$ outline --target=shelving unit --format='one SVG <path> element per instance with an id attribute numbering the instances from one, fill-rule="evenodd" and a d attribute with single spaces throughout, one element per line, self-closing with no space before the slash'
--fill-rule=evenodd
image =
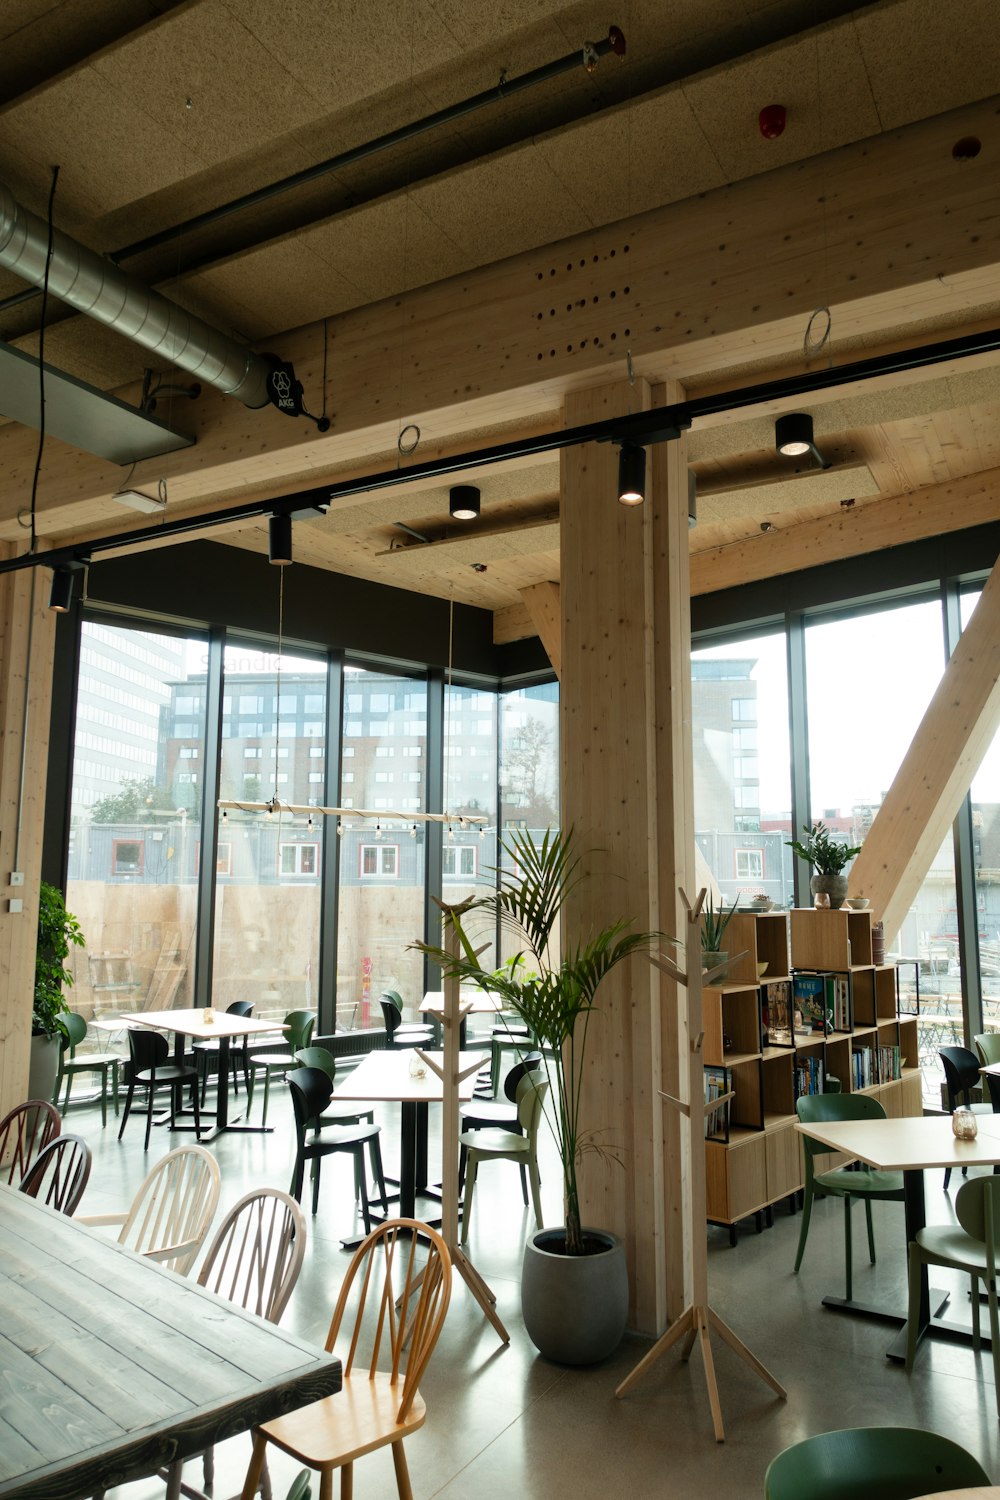
<path id="1" fill-rule="evenodd" d="M 801 1092 L 824 1091 L 835 1078 L 843 1091 L 862 1091 L 877 1097 L 890 1117 L 918 1115 L 923 1111 L 917 1054 L 917 1017 L 898 1014 L 896 966 L 872 964 L 872 911 L 795 909 L 790 912 L 737 912 L 726 933 L 727 951 L 744 954 L 731 965 L 725 982 L 704 988 L 704 1064 L 725 1070 L 734 1096 L 728 1107 L 728 1128 L 715 1139 L 706 1139 L 708 1221 L 730 1226 L 733 1239 L 737 1221 L 764 1212 L 803 1187 L 802 1153 L 796 1127 L 795 1100 Z M 815 988 L 831 998 L 836 982 L 847 1000 L 846 1025 L 804 1032 L 795 1026 L 794 1006 L 783 1041 L 774 1041 L 764 1023 L 773 1021 L 771 998 L 784 992 L 768 988 L 783 981 L 791 992 L 796 975 L 824 976 Z M 758 964 L 767 964 L 766 972 L 758 979 Z"/>

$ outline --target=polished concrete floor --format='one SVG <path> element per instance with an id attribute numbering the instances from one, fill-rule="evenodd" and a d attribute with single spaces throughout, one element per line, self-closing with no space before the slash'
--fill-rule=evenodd
<path id="1" fill-rule="evenodd" d="M 714 1348 L 727 1440 L 715 1443 L 699 1353 L 684 1365 L 675 1351 L 668 1353 L 627 1398 L 616 1401 L 613 1390 L 649 1345 L 632 1335 L 604 1365 L 587 1369 L 558 1368 L 538 1355 L 524 1333 L 519 1310 L 519 1271 L 522 1242 L 531 1225 L 513 1165 L 502 1161 L 483 1167 L 469 1242 L 470 1256 L 492 1286 L 512 1342 L 504 1348 L 459 1280 L 439 1345 L 422 1388 L 428 1409 L 427 1425 L 406 1444 L 416 1500 L 485 1500 L 510 1495 L 594 1500 L 620 1494 L 637 1499 L 762 1495 L 766 1465 L 782 1448 L 812 1433 L 848 1426 L 886 1424 L 921 1427 L 949 1435 L 972 1451 L 1000 1483 L 1000 1437 L 990 1353 L 938 1342 L 922 1348 L 913 1375 L 886 1361 L 887 1326 L 838 1315 L 820 1306 L 825 1292 L 843 1293 L 842 1207 L 831 1201 L 817 1203 L 802 1272 L 792 1275 L 800 1218 L 780 1210 L 771 1229 L 741 1228 L 735 1249 L 722 1229 L 708 1229 L 711 1300 L 720 1314 L 787 1388 L 788 1401 L 779 1400 L 723 1345 Z M 320 1212 L 311 1222 L 304 1269 L 282 1323 L 322 1343 L 346 1258 L 339 1241 L 356 1230 L 349 1158 L 324 1163 Z M 113 1118 L 103 1131 L 97 1105 L 72 1106 L 65 1126 L 86 1136 L 96 1155 L 82 1213 L 127 1206 L 149 1165 L 185 1138 L 155 1129 L 148 1156 L 142 1152 L 143 1121 L 135 1116 L 119 1145 Z M 288 1187 L 292 1154 L 289 1102 L 280 1093 L 271 1103 L 275 1131 L 266 1135 L 229 1135 L 212 1145 L 223 1173 L 220 1215 L 254 1184 Z M 871 1268 L 864 1253 L 861 1213 L 857 1210 L 856 1298 L 886 1306 L 906 1305 L 902 1205 L 875 1204 L 878 1264 Z M 357 1500 L 396 1494 L 388 1451 L 360 1460 L 354 1477 Z M 216 1496 L 238 1493 L 250 1448 L 245 1436 L 219 1448 Z M 549 1141 L 543 1151 L 543 1205 L 548 1221 L 558 1221 L 561 1205 L 557 1167 Z M 940 1171 L 927 1173 L 928 1214 L 937 1220 L 950 1217 L 959 1178 L 945 1194 Z M 388 1105 L 380 1109 L 387 1172 L 398 1156 L 398 1112 Z M 163 1493 L 162 1484 L 144 1481 L 108 1494 L 114 1500 L 142 1500 Z M 951 1317 L 969 1320 L 967 1285 L 954 1276 Z M 297 1468 L 279 1455 L 273 1466 L 276 1498 L 282 1496 Z"/>

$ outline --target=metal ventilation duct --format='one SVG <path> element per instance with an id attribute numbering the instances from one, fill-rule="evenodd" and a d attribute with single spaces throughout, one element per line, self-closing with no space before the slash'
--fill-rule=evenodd
<path id="1" fill-rule="evenodd" d="M 49 288 L 52 295 L 161 357 L 172 366 L 184 370 L 255 409 L 269 403 L 267 380 L 272 364 L 142 284 L 94 252 L 58 230 L 53 233 L 53 248 L 49 271 Z M 6 186 L 0 183 L 0 265 L 40 288 L 44 283 L 49 228 L 44 220 L 19 205 Z"/>

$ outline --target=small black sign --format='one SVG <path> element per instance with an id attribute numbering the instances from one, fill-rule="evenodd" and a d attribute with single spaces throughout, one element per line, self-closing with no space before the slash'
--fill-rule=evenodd
<path id="1" fill-rule="evenodd" d="M 292 364 L 274 358 L 272 368 L 267 378 L 267 388 L 270 401 L 279 411 L 297 418 L 303 414 L 303 386 L 296 378 Z"/>

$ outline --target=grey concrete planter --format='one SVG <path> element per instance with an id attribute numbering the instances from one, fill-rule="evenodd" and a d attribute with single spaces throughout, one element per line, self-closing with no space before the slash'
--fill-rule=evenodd
<path id="1" fill-rule="evenodd" d="M 827 874 L 813 873 L 810 882 L 810 890 L 814 896 L 819 892 L 825 892 L 830 896 L 830 909 L 838 909 L 842 906 L 848 891 L 848 877 L 844 874 Z"/>
<path id="2" fill-rule="evenodd" d="M 52 1101 L 58 1069 L 61 1042 L 58 1036 L 52 1037 L 42 1034 L 32 1036 L 31 1041 L 27 1098 Z"/>
<path id="3" fill-rule="evenodd" d="M 584 1236 L 600 1241 L 607 1248 L 582 1256 L 567 1256 L 549 1246 L 563 1246 L 563 1228 L 538 1231 L 526 1241 L 522 1269 L 522 1311 L 526 1331 L 540 1353 L 556 1362 L 569 1365 L 594 1364 L 606 1358 L 619 1344 L 625 1331 L 628 1311 L 628 1281 L 623 1242 L 610 1232 L 584 1227 Z"/>

